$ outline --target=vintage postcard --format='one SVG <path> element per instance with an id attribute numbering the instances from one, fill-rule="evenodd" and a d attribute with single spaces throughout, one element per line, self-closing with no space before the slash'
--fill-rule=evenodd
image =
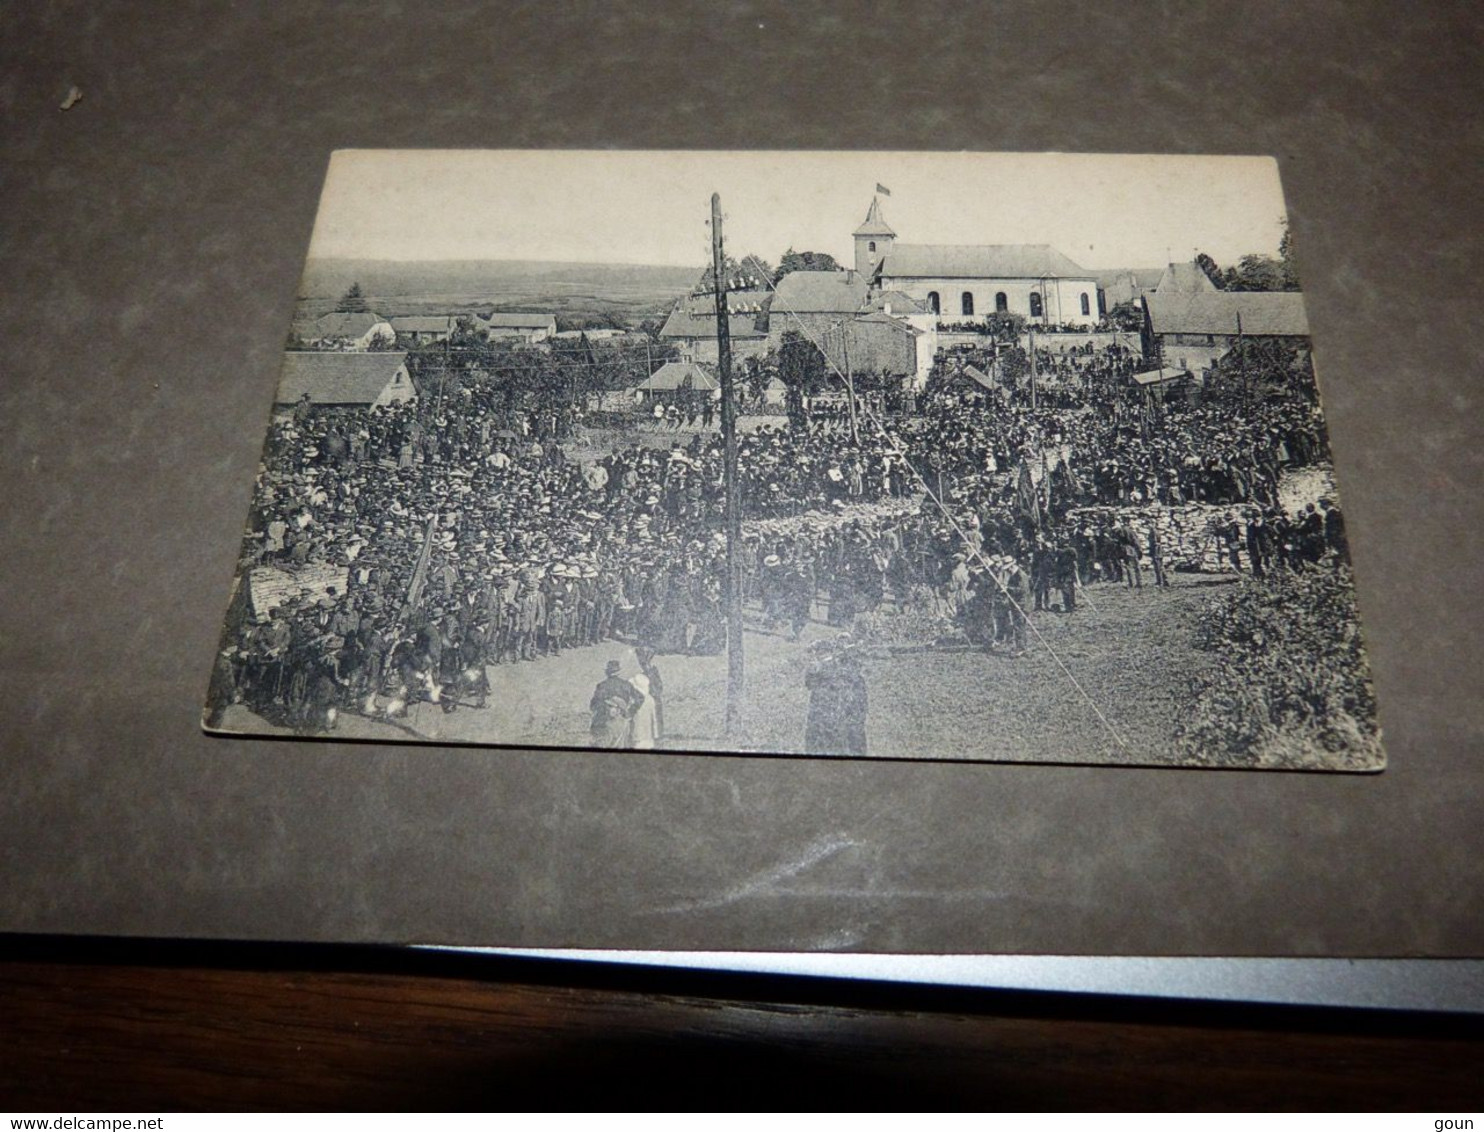
<path id="1" fill-rule="evenodd" d="M 1275 162 L 1251 157 L 802 152 L 346 151 L 331 160 L 260 465 L 204 719 L 210 732 L 617 750 L 1359 771 L 1384 765 L 1300 281 Z"/>

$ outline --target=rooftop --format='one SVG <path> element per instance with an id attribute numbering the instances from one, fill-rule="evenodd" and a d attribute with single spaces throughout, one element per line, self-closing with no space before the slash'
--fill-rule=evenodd
<path id="1" fill-rule="evenodd" d="M 450 316 L 397 316 L 389 320 L 394 331 L 401 333 L 449 332 L 453 329 L 454 319 Z"/>
<path id="2" fill-rule="evenodd" d="M 701 391 L 713 391 L 719 388 L 719 380 L 708 368 L 693 362 L 678 362 L 672 361 L 664 364 L 648 378 L 636 387 L 641 390 L 658 391 L 668 391 L 680 389 L 686 377 L 690 377 L 694 389 Z"/>
<path id="3" fill-rule="evenodd" d="M 896 234 L 885 221 L 882 214 L 878 197 L 873 196 L 866 218 L 860 226 L 854 231 L 853 236 L 864 237 L 876 236 L 893 238 Z"/>
<path id="4" fill-rule="evenodd" d="M 714 299 L 710 294 L 681 299 L 672 310 L 660 332 L 660 338 L 703 338 L 716 336 L 716 317 Z M 727 292 L 730 336 L 734 338 L 755 338 L 767 336 L 768 312 L 773 295 L 767 292 L 739 292 Z"/>
<path id="5" fill-rule="evenodd" d="M 482 321 L 488 328 L 522 329 L 555 329 L 555 319 L 552 314 L 540 312 L 494 312 Z"/>
<path id="6" fill-rule="evenodd" d="M 295 323 L 295 331 L 306 340 L 339 338 L 358 339 L 386 320 L 371 312 L 332 312 L 312 320 Z"/>
<path id="7" fill-rule="evenodd" d="M 1303 297 L 1300 292 L 1238 292 L 1216 291 L 1204 293 L 1167 292 L 1156 291 L 1144 296 L 1154 334 L 1184 334 L 1237 335 L 1240 317 L 1240 331 L 1245 335 L 1259 337 L 1308 337 L 1309 331 Z"/>
<path id="8" fill-rule="evenodd" d="M 1152 289 L 1157 292 L 1198 293 L 1207 293 L 1217 291 L 1216 287 L 1203 269 L 1194 261 L 1168 264 Z"/>
<path id="9" fill-rule="evenodd" d="M 867 299 L 868 287 L 866 280 L 854 271 L 795 271 L 783 277 L 776 286 L 774 305 L 778 310 L 796 313 L 820 313 L 853 314 L 861 309 Z"/>
<path id="10" fill-rule="evenodd" d="M 372 404 L 403 368 L 407 353 L 399 351 L 355 352 L 289 351 L 285 353 L 275 402 L 279 404 L 295 404 L 307 393 L 312 404 L 329 405 Z"/>
<path id="11" fill-rule="evenodd" d="M 1086 270 L 1049 245 L 933 245 L 900 243 L 893 246 L 879 266 L 881 278 L 931 277 L 993 279 L 1030 279 L 1053 278 L 1094 279 L 1094 274 Z"/>

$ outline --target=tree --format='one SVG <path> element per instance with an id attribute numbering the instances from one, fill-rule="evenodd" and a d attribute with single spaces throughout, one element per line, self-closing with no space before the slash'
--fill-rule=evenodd
<path id="1" fill-rule="evenodd" d="M 1121 330 L 1126 331 L 1137 331 L 1142 327 L 1143 319 L 1142 304 L 1134 300 L 1129 300 L 1114 306 L 1108 313 L 1108 320 Z"/>
<path id="2" fill-rule="evenodd" d="M 1282 222 L 1283 233 L 1278 246 L 1278 258 L 1260 254 L 1250 254 L 1242 256 L 1235 267 L 1229 267 L 1222 271 L 1210 256 L 1202 252 L 1197 255 L 1196 262 L 1219 289 L 1240 292 L 1272 292 L 1301 290 L 1294 260 L 1292 236 L 1285 218 Z"/>
<path id="3" fill-rule="evenodd" d="M 1293 253 L 1292 234 L 1285 217 L 1283 221 L 1283 233 L 1279 245 L 1279 254 L 1284 284 L 1283 290 L 1294 291 L 1302 290 Z"/>
<path id="4" fill-rule="evenodd" d="M 796 271 L 834 271 L 839 269 L 837 261 L 829 254 L 810 251 L 796 252 L 791 246 L 784 254 L 777 269 L 772 278 L 775 285 L 786 275 Z"/>
<path id="5" fill-rule="evenodd" d="M 480 327 L 473 315 L 463 314 L 457 317 L 453 328 L 450 334 L 450 344 L 455 348 L 483 345 L 487 338 L 488 332 Z"/>
<path id="6" fill-rule="evenodd" d="M 825 385 L 827 369 L 824 356 L 814 344 L 796 331 L 789 330 L 783 333 L 779 347 L 778 376 L 786 388 L 786 406 L 791 426 L 800 429 L 808 425 L 804 410 L 804 398 L 816 395 Z"/>
<path id="7" fill-rule="evenodd" d="M 358 282 L 354 282 L 341 298 L 335 309 L 337 312 L 358 313 L 364 313 L 369 311 L 369 305 Z"/>
<path id="8" fill-rule="evenodd" d="M 1030 363 L 1026 350 L 1017 344 L 999 353 L 999 361 L 1000 377 L 1011 391 L 1018 389 L 1022 382 L 1028 379 L 1030 372 Z"/>
<path id="9" fill-rule="evenodd" d="M 1225 278 L 1221 269 L 1210 255 L 1200 251 L 1195 258 L 1195 262 L 1218 290 L 1224 289 Z"/>
<path id="10" fill-rule="evenodd" d="M 989 335 L 994 341 L 1013 344 L 1026 332 L 1027 320 L 1023 315 L 1007 312 L 996 312 L 984 318 L 984 326 Z"/>
<path id="11" fill-rule="evenodd" d="M 776 371 L 777 359 L 776 354 L 770 351 L 766 359 L 760 359 L 755 355 L 744 359 L 742 381 L 748 403 L 760 407 L 764 404 L 767 389 Z"/>
<path id="12" fill-rule="evenodd" d="M 1268 256 L 1249 254 L 1241 257 L 1236 268 L 1228 268 L 1225 277 L 1225 290 L 1240 292 L 1270 292 L 1296 289 L 1286 285 L 1284 266 L 1280 261 Z"/>
<path id="13" fill-rule="evenodd" d="M 1209 404 L 1242 406 L 1279 397 L 1296 395 L 1312 403 L 1318 401 L 1311 356 L 1307 350 L 1280 341 L 1247 338 L 1240 345 L 1234 346 L 1217 362 L 1203 392 L 1203 400 Z"/>

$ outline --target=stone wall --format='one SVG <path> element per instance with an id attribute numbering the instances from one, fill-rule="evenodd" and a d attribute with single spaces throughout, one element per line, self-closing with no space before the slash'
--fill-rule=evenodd
<path id="1" fill-rule="evenodd" d="M 1151 528 L 1158 528 L 1164 563 L 1168 570 L 1181 566 L 1211 573 L 1233 572 L 1225 553 L 1225 545 L 1214 532 L 1223 519 L 1235 509 L 1229 505 L 1189 504 L 1174 507 L 1159 505 L 1136 508 L 1100 506 L 1078 508 L 1068 513 L 1073 521 L 1091 522 L 1095 527 L 1127 522 L 1138 538 L 1144 565 L 1148 565 L 1148 539 Z M 1242 552 L 1245 561 L 1245 545 Z"/>
<path id="2" fill-rule="evenodd" d="M 1120 344 L 1136 350 L 1140 347 L 1138 334 L 1126 332 L 1044 333 L 1036 331 L 1035 338 L 1037 349 L 1060 353 L 1076 350 L 1080 351 L 1090 344 L 1095 351 L 1104 351 L 1109 345 Z M 1019 344 L 1028 350 L 1030 334 L 1020 335 Z"/>

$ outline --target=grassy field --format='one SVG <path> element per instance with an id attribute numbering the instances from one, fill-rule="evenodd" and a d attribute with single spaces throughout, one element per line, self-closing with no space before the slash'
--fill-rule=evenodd
<path id="1" fill-rule="evenodd" d="M 350 260 L 315 260 L 306 265 L 297 317 L 310 318 L 329 312 L 352 283 L 360 284 L 371 308 L 385 317 L 515 309 L 542 311 L 573 320 L 613 316 L 632 326 L 647 318 L 664 318 L 678 298 L 688 293 L 701 269 L 636 265 L 547 263 L 530 261 L 442 261 L 429 263 Z"/>

